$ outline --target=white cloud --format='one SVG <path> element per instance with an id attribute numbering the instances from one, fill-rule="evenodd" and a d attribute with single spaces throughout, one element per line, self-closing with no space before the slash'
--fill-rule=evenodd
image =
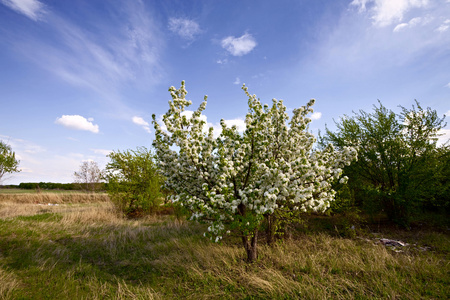
<path id="1" fill-rule="evenodd" d="M 78 130 L 83 130 L 90 131 L 94 133 L 98 133 L 99 131 L 99 126 L 92 123 L 93 119 L 91 117 L 90 119 L 91 121 L 79 115 L 64 115 L 61 117 L 56 119 L 55 123 L 71 129 Z"/>
<path id="2" fill-rule="evenodd" d="M 181 113 L 181 116 L 186 116 L 187 120 L 188 119 L 192 118 L 192 116 L 194 112 L 195 111 L 186 110 Z M 200 116 L 200 120 L 204 121 L 207 126 L 205 127 L 209 127 L 209 126 L 207 122 L 207 116 L 203 114 Z M 204 129 L 205 131 L 205 128 Z"/>
<path id="3" fill-rule="evenodd" d="M 222 130 L 220 123 L 221 122 L 217 123 L 214 124 L 207 121 L 207 116 L 203 114 L 199 118 L 205 122 L 205 126 L 203 127 L 203 131 L 204 133 L 208 132 L 209 128 L 212 127 L 214 128 L 214 136 L 217 137 L 220 133 Z M 242 118 L 237 118 L 235 119 L 224 120 L 225 124 L 230 127 L 231 127 L 235 125 L 237 128 L 238 132 L 242 133 L 245 129 L 246 127 L 245 122 Z M 181 113 L 182 116 L 186 116 L 187 118 L 191 118 L 194 111 L 190 111 L 188 110 Z"/>
<path id="4" fill-rule="evenodd" d="M 149 126 L 149 123 L 144 120 L 144 119 L 140 117 L 134 116 L 132 119 L 133 123 L 137 124 L 138 125 L 145 126 Z"/>
<path id="5" fill-rule="evenodd" d="M 111 150 L 101 149 L 90 149 L 96 154 L 100 154 L 105 156 L 109 155 L 112 151 Z"/>
<path id="6" fill-rule="evenodd" d="M 149 133 L 151 132 L 149 123 L 145 121 L 142 117 L 134 116 L 132 119 L 132 121 L 133 123 L 138 125 L 142 127 L 143 129 Z"/>
<path id="7" fill-rule="evenodd" d="M 220 59 L 216 61 L 216 63 L 221 64 L 227 64 L 228 62 L 228 60 L 227 59 L 223 59 L 223 60 Z"/>
<path id="8" fill-rule="evenodd" d="M 235 82 L 234 80 L 233 84 L 237 85 L 241 84 L 240 78 L 238 77 L 236 77 Z"/>
<path id="9" fill-rule="evenodd" d="M 420 17 L 415 17 L 410 20 L 408 24 L 411 26 L 419 25 L 420 24 L 424 24 L 428 23 L 428 21 L 429 17 L 424 18 Z"/>
<path id="10" fill-rule="evenodd" d="M 246 127 L 245 120 L 240 118 L 235 118 L 237 119 L 224 120 L 225 124 L 229 127 L 236 126 L 238 131 L 238 132 L 242 133 L 245 131 Z"/>
<path id="11" fill-rule="evenodd" d="M 257 44 L 255 40 L 250 34 L 246 33 L 245 34 L 238 38 L 231 36 L 224 38 L 221 42 L 222 47 L 232 54 L 234 56 L 242 56 L 247 54 L 253 50 L 256 46 Z"/>
<path id="12" fill-rule="evenodd" d="M 449 18 L 450 6 L 445 4 L 443 0 L 436 0 L 425 7 L 416 8 L 404 14 L 404 22 L 395 22 L 390 26 L 384 27 L 374 26 L 370 17 L 376 1 L 358 1 L 361 6 L 365 3 L 367 12 L 361 15 L 355 9 L 344 12 L 336 26 L 323 40 L 319 41 L 316 54 L 305 57 L 300 67 L 305 70 L 305 63 L 317 72 L 337 75 L 342 79 L 342 74 L 355 79 L 372 76 L 378 72 L 385 72 L 389 69 L 409 66 L 421 62 L 426 56 L 429 62 L 440 60 L 445 61 L 448 47 L 450 43 L 450 35 L 440 33 L 434 30 L 445 20 Z M 398 23 L 406 23 L 397 28 L 396 32 L 392 32 Z M 426 55 L 426 53 L 433 53 L 433 55 Z M 437 81 L 443 78 L 436 78 Z"/>
<path id="13" fill-rule="evenodd" d="M 443 24 L 439 26 L 436 30 L 440 32 L 444 32 L 447 31 L 450 26 L 445 24 Z"/>
<path id="14" fill-rule="evenodd" d="M 397 32 L 408 27 L 413 27 L 417 25 L 425 24 L 428 22 L 427 18 L 415 17 L 408 22 L 406 23 L 401 23 L 396 26 L 393 30 L 393 32 Z"/>
<path id="15" fill-rule="evenodd" d="M 381 27 L 389 25 L 395 22 L 401 21 L 407 12 L 414 8 L 419 8 L 427 6 L 429 2 L 428 0 L 353 0 L 351 5 L 359 7 L 359 12 L 364 12 L 368 10 L 371 15 L 374 24 Z M 370 5 L 370 9 L 366 8 Z"/>
<path id="16" fill-rule="evenodd" d="M 407 27 L 408 27 L 408 23 L 400 23 L 402 24 L 398 24 L 393 30 L 393 32 L 397 32 Z"/>
<path id="17" fill-rule="evenodd" d="M 450 82 L 443 87 L 446 87 L 450 88 Z"/>
<path id="18" fill-rule="evenodd" d="M 366 9 L 366 3 L 372 1 L 370 0 L 353 0 L 351 4 L 350 5 L 358 6 L 359 8 L 359 12 L 364 12 Z"/>
<path id="19" fill-rule="evenodd" d="M 175 33 L 182 37 L 184 39 L 191 41 L 195 39 L 195 36 L 201 33 L 201 30 L 199 24 L 194 21 L 188 19 L 178 18 L 170 18 L 169 21 L 169 26 L 168 24 L 169 30 L 170 30 Z"/>
<path id="20" fill-rule="evenodd" d="M 450 129 L 442 129 L 437 133 L 441 135 L 438 137 L 438 141 L 437 143 L 438 145 L 442 145 L 450 141 Z M 450 112 L 449 110 L 448 114 Z"/>
<path id="21" fill-rule="evenodd" d="M 322 117 L 322 113 L 320 112 L 314 112 L 311 116 L 311 120 L 317 120 L 321 118 Z"/>
<path id="22" fill-rule="evenodd" d="M 202 114 L 200 118 L 201 120 L 205 122 L 205 124 L 203 128 L 203 133 L 208 133 L 210 127 L 214 128 L 213 129 L 213 134 L 216 139 L 220 134 L 222 130 L 222 128 L 220 124 L 220 122 L 214 123 L 208 122 L 207 117 L 206 115 Z M 237 128 L 238 132 L 242 133 L 246 130 L 245 120 L 241 118 L 236 118 L 234 119 L 224 120 L 225 124 L 229 127 L 231 127 L 235 125 Z M 167 128 L 164 123 L 163 120 L 162 115 L 158 117 L 158 123 L 161 127 L 162 130 L 167 132 Z M 194 112 L 189 110 L 185 111 L 181 113 L 182 116 L 186 116 L 188 119 L 191 118 Z"/>
<path id="23" fill-rule="evenodd" d="M 436 30 L 436 31 L 440 32 L 444 32 L 448 30 L 450 26 L 450 19 L 448 19 L 444 21 Z"/>
<path id="24" fill-rule="evenodd" d="M 42 17 L 46 12 L 46 10 L 45 5 L 37 0 L 0 0 L 3 4 L 16 11 L 17 12 L 22 14 L 35 21 L 39 21 Z"/>

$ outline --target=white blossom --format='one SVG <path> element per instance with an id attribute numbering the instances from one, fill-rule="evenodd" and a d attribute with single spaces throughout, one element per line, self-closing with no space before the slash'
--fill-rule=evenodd
<path id="1" fill-rule="evenodd" d="M 193 220 L 203 220 L 209 223 L 207 236 L 214 237 L 217 243 L 221 238 L 223 233 L 228 233 L 231 226 L 245 233 L 259 227 L 265 214 L 272 214 L 280 209 L 294 211 L 325 211 L 336 194 L 331 187 L 332 182 L 339 179 L 342 173 L 342 168 L 356 158 L 356 149 L 346 147 L 340 153 L 330 145 L 322 150 L 314 149 L 315 137 L 308 130 L 308 125 L 312 120 L 306 116 L 313 112 L 314 100 L 310 100 L 307 105 L 294 110 L 290 120 L 282 101 L 272 99 L 272 106 L 263 105 L 255 95 L 249 94 L 244 84 L 243 89 L 248 98 L 249 111 L 245 119 L 246 128 L 243 133 L 239 133 L 236 127 L 227 127 L 225 121 L 221 120 L 222 131 L 218 137 L 214 137 L 212 128 L 205 130 L 206 124 L 201 114 L 206 107 L 207 97 L 191 115 L 184 113 L 192 102 L 186 99 L 187 92 L 183 81 L 180 89 L 168 88 L 172 98 L 169 102 L 169 109 L 162 119 L 167 130 L 163 130 L 154 117 L 155 139 L 154 144 L 159 160 L 159 166 L 166 179 L 166 186 L 177 194 L 172 201 L 177 201 L 191 211 Z M 347 179 L 343 177 L 338 182 L 345 183 Z"/>

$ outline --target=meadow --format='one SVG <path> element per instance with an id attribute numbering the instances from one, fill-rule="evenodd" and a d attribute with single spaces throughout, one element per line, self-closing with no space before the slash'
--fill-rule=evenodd
<path id="1" fill-rule="evenodd" d="M 214 244 L 203 237 L 204 225 L 186 221 L 184 217 L 167 214 L 154 215 L 134 220 L 120 217 L 105 194 L 59 193 L 11 193 L 0 193 L 0 299 L 271 299 L 450 299 L 450 238 L 448 228 L 437 228 L 419 224 L 409 231 L 378 223 L 357 222 L 348 216 L 323 217 L 319 216 L 308 217 L 293 229 L 292 234 L 270 247 L 261 242 L 257 261 L 251 264 L 245 263 L 245 255 L 238 237 L 229 236 L 220 244 Z M 400 239 L 410 245 L 403 247 L 387 247 L 379 242 L 381 238 Z"/>

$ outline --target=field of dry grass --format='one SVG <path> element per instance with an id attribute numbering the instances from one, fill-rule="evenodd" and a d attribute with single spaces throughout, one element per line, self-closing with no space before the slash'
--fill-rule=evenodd
<path id="1" fill-rule="evenodd" d="M 0 203 L 5 203 L 9 202 L 14 203 L 50 204 L 75 203 L 84 203 L 101 202 L 105 202 L 109 201 L 108 195 L 105 193 L 95 193 L 73 192 L 66 192 L 62 191 L 56 192 L 40 192 L 38 193 L 33 191 L 31 192 L 7 192 L 3 190 L 0 193 Z"/>
<path id="2" fill-rule="evenodd" d="M 403 248 L 399 253 L 379 243 L 369 234 L 347 238 L 324 231 L 299 231 L 290 239 L 277 243 L 272 247 L 261 245 L 258 260 L 251 265 L 244 262 L 245 255 L 238 239 L 230 238 L 219 245 L 211 243 L 201 236 L 206 227 L 169 216 L 151 216 L 137 220 L 127 220 L 118 215 L 111 204 L 103 199 L 70 202 L 65 200 L 35 202 L 36 198 L 16 201 L 0 199 L 0 299 L 33 298 L 64 299 L 170 299 L 177 298 L 200 299 L 385 299 L 449 299 L 450 267 L 449 261 L 450 239 L 447 232 L 427 232 L 415 236 L 417 245 Z M 418 246 L 432 244 L 424 251 Z M 408 239 L 408 234 L 401 237 Z"/>

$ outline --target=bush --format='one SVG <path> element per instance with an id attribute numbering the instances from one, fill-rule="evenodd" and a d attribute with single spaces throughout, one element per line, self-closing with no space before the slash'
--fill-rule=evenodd
<path id="1" fill-rule="evenodd" d="M 437 147 L 437 138 L 439 130 L 445 126 L 444 118 L 439 118 L 436 111 L 429 108 L 423 109 L 417 101 L 411 110 L 401 107 L 402 112 L 397 114 L 383 106 L 380 102 L 379 107 L 375 106 L 372 114 L 361 110 L 353 116 L 344 116 L 336 124 L 337 130 L 333 132 L 327 128 L 325 136 L 321 139 L 322 145 L 329 141 L 338 149 L 351 146 L 358 149 L 358 161 L 353 162 L 350 166 L 345 167 L 344 174 L 349 177 L 348 188 L 352 191 L 351 196 L 356 204 L 371 215 L 382 212 L 386 213 L 389 219 L 407 227 L 412 215 L 424 208 L 424 204 L 428 203 L 428 206 L 447 207 L 448 203 L 448 197 L 445 193 L 448 189 L 448 151 L 448 146 Z"/>
<path id="2" fill-rule="evenodd" d="M 106 179 L 108 180 L 107 191 L 112 201 L 117 209 L 129 217 L 138 217 L 144 214 L 154 212 L 157 207 L 162 203 L 162 196 L 160 186 L 163 179 L 158 173 L 154 160 L 154 155 L 146 147 L 138 147 L 137 150 L 130 150 L 113 152 L 108 155 L 111 160 L 106 167 Z"/>

